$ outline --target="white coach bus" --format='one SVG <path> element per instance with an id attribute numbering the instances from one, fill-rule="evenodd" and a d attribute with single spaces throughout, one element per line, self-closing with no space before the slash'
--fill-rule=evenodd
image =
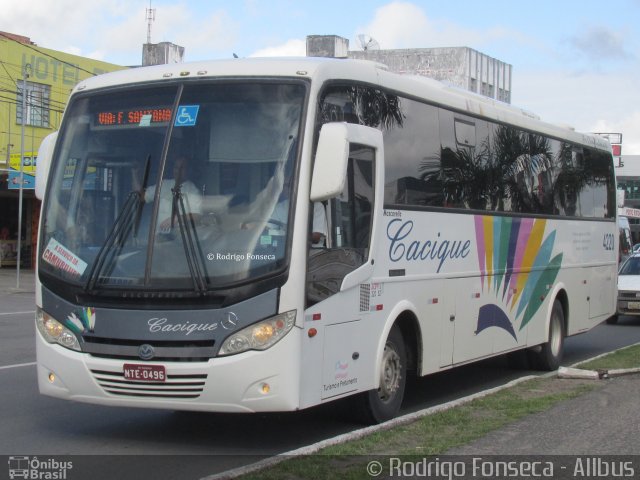
<path id="1" fill-rule="evenodd" d="M 291 58 L 234 60 L 158 66 L 111 73 L 81 82 L 72 92 L 60 130 L 43 141 L 38 162 L 36 194 L 43 199 L 37 269 L 37 356 L 39 389 L 45 395 L 105 405 L 227 412 L 294 411 L 351 395 L 363 419 L 379 423 L 398 414 L 408 372 L 425 375 L 491 356 L 526 348 L 540 368 L 555 369 L 561 360 L 564 337 L 586 331 L 614 314 L 618 242 L 613 162 L 609 144 L 601 138 L 546 124 L 524 111 L 422 78 L 392 74 L 376 63 L 348 60 Z"/>

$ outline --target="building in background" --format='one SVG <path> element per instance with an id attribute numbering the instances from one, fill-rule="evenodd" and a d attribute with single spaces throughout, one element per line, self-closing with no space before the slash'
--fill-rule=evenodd
<path id="1" fill-rule="evenodd" d="M 307 35 L 306 46 L 307 56 L 362 59 L 374 61 L 384 64 L 393 72 L 420 75 L 438 80 L 438 81 L 507 103 L 511 103 L 512 79 L 512 65 L 506 63 L 468 47 L 398 49 L 386 50 L 381 48 L 375 40 L 369 37 L 359 36 L 359 50 L 349 50 L 349 40 L 335 35 Z"/>
<path id="2" fill-rule="evenodd" d="M 146 66 L 166 64 L 182 63 L 184 55 L 184 47 L 168 42 L 161 42 L 157 44 L 147 43 L 143 44 L 142 66 Z"/>
<path id="3" fill-rule="evenodd" d="M 74 86 L 83 79 L 96 75 L 125 68 L 120 66 L 37 46 L 27 37 L 0 31 L 0 144 L 0 267 L 15 264 L 18 223 L 22 129 L 24 120 L 23 199 L 23 213 L 21 238 L 23 266 L 31 266 L 36 239 L 40 205 L 33 192 L 36 159 L 39 146 L 43 138 L 59 128 L 62 115 L 70 93 Z M 23 85 L 27 86 L 25 92 L 23 111 Z"/>

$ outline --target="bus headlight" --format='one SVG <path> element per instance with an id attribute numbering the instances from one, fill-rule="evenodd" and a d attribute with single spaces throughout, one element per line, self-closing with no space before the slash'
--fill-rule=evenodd
<path id="1" fill-rule="evenodd" d="M 292 328 L 295 323 L 296 311 L 294 310 L 280 314 L 247 327 L 233 334 L 224 341 L 218 354 L 219 356 L 230 355 L 244 352 L 250 350 L 265 350 L 271 347 L 286 335 Z"/>
<path id="2" fill-rule="evenodd" d="M 61 323 L 43 311 L 42 309 L 38 308 L 36 312 L 36 324 L 37 328 L 40 333 L 48 343 L 55 343 L 72 350 L 81 351 L 81 348 L 78 339 L 75 334 Z"/>

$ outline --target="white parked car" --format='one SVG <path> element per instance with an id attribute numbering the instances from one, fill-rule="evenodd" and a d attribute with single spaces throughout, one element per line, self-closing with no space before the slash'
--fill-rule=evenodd
<path id="1" fill-rule="evenodd" d="M 618 281 L 617 314 L 607 320 L 607 323 L 617 323 L 617 315 L 640 315 L 640 253 L 632 253 L 621 266 L 619 270 Z"/>

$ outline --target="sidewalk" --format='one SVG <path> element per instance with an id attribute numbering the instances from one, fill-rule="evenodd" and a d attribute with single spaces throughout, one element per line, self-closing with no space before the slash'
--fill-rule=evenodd
<path id="1" fill-rule="evenodd" d="M 15 266 L 13 267 L 4 267 L 0 268 L 0 294 L 13 293 L 35 293 L 35 271 L 31 269 L 20 269 L 19 282 L 18 285 L 17 270 Z"/>
<path id="2" fill-rule="evenodd" d="M 563 401 L 546 411 L 526 417 L 521 420 L 492 432 L 480 439 L 464 446 L 445 452 L 451 455 L 639 455 L 638 435 L 640 424 L 638 412 L 638 398 L 640 398 L 640 374 L 632 374 L 605 380 L 593 380 L 603 384 L 594 390 L 570 400 Z"/>

